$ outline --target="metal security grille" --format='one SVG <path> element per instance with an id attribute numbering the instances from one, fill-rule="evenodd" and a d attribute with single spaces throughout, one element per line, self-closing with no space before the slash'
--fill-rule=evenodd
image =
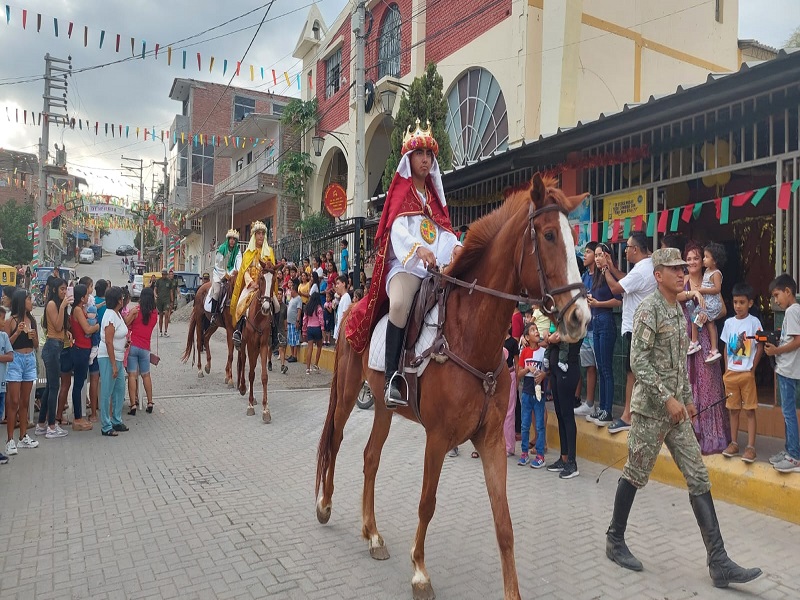
<path id="1" fill-rule="evenodd" d="M 379 79 L 387 76 L 399 78 L 400 74 L 401 23 L 401 19 L 399 7 L 395 4 L 391 4 L 386 12 L 382 26 L 379 41 L 379 58 L 378 75 Z"/>
<path id="2" fill-rule="evenodd" d="M 341 48 L 340 48 L 325 61 L 326 71 L 326 98 L 329 98 L 335 94 L 340 89 L 340 79 L 341 61 L 342 55 Z"/>

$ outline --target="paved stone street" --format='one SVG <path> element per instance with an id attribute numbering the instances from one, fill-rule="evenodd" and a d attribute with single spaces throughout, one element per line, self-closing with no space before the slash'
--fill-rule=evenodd
<path id="1" fill-rule="evenodd" d="M 177 322 L 160 342 L 161 364 L 154 369 L 156 411 L 123 418 L 131 430 L 117 438 L 101 437 L 99 428 L 56 440 L 41 440 L 39 449 L 23 450 L 0 470 L 0 598 L 310 598 L 410 598 L 411 567 L 409 558 L 422 475 L 423 429 L 401 419 L 396 420 L 385 450 L 377 487 L 378 524 L 393 556 L 387 562 L 372 561 L 360 536 L 361 454 L 370 431 L 372 412 L 354 409 L 339 458 L 331 523 L 319 525 L 314 514 L 315 449 L 327 406 L 327 374 L 307 376 L 299 364 L 288 375 L 270 374 L 271 425 L 245 415 L 246 400 L 222 385 L 222 335 L 213 341 L 214 367 L 211 375 L 199 380 L 194 369 L 176 360 L 185 343 L 186 322 Z M 713 589 L 706 572 L 704 547 L 684 491 L 653 482 L 637 496 L 628 537 L 632 551 L 646 564 L 644 573 L 625 572 L 605 559 L 603 542 L 619 471 L 611 470 L 596 484 L 602 465 L 581 461 L 579 478 L 562 482 L 555 474 L 518 467 L 509 459 L 509 492 L 523 598 L 731 598 L 733 592 Z M 428 535 L 427 564 L 439 599 L 501 598 L 502 582 L 492 520 L 479 462 L 470 458 L 467 444 L 458 458 L 446 459 L 436 513 Z M 716 505 L 731 557 L 747 566 L 761 565 L 766 575 L 735 593 L 736 597 L 795 598 L 800 594 L 794 555 L 800 527 L 721 502 Z"/>

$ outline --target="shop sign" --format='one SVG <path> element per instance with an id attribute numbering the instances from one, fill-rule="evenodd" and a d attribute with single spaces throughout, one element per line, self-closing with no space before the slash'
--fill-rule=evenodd
<path id="1" fill-rule="evenodd" d="M 329 214 L 336 219 L 341 216 L 346 212 L 347 204 L 347 197 L 346 190 L 339 183 L 332 183 L 327 186 L 324 193 L 324 205 Z"/>
<path id="2" fill-rule="evenodd" d="M 603 210 L 604 220 L 608 221 L 646 215 L 646 204 L 647 192 L 645 188 L 640 188 L 604 197 Z"/>

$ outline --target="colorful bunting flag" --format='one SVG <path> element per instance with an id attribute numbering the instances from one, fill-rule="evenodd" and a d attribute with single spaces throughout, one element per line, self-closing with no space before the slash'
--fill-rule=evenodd
<path id="1" fill-rule="evenodd" d="M 786 183 L 783 183 L 780 187 L 777 204 L 779 209 L 786 211 L 789 207 L 791 196 L 791 189 L 792 185 L 791 181 Z"/>
<path id="2" fill-rule="evenodd" d="M 730 196 L 727 196 L 721 199 L 721 212 L 719 220 L 720 224 L 723 225 L 728 224 L 729 220 Z"/>
<path id="3" fill-rule="evenodd" d="M 676 208 L 671 212 L 673 212 L 671 221 L 670 230 L 672 232 L 677 231 L 679 225 L 680 213 L 680 208 Z"/>

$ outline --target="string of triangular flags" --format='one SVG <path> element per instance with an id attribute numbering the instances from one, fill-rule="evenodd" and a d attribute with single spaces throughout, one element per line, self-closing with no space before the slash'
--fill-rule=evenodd
<path id="1" fill-rule="evenodd" d="M 589 223 L 576 224 L 572 227 L 579 240 L 581 232 L 586 234 L 582 239 L 601 242 L 626 240 L 632 231 L 644 231 L 648 237 L 653 237 L 656 231 L 660 234 L 677 231 L 681 221 L 688 223 L 699 218 L 704 205 L 714 205 L 716 218 L 722 226 L 729 223 L 731 207 L 737 208 L 745 206 L 748 202 L 756 207 L 770 190 L 776 189 L 776 185 L 770 185 L 744 192 L 695 203 L 690 203 L 680 207 L 654 211 L 649 214 Z M 792 196 L 800 187 L 800 178 L 777 186 L 777 207 L 784 211 L 788 210 Z"/>
<path id="2" fill-rule="evenodd" d="M 129 37 L 131 57 L 141 58 L 152 57 L 156 60 L 162 55 L 162 63 L 166 62 L 167 66 L 172 66 L 174 54 L 176 65 L 180 65 L 183 70 L 187 70 L 187 63 L 192 69 L 196 59 L 198 72 L 203 71 L 204 63 L 201 51 L 192 56 L 185 50 L 173 50 L 171 45 L 154 44 L 149 51 L 147 41 L 141 38 L 141 43 L 134 37 Z M 278 86 L 280 71 L 251 64 L 244 65 L 238 60 L 218 59 L 211 55 L 206 63 L 209 73 L 219 74 L 224 78 L 231 70 L 237 78 L 249 73 L 249 80 L 254 82 L 259 75 L 261 81 L 269 81 L 270 75 L 274 86 Z M 54 38 L 63 37 L 65 27 L 67 38 L 71 40 L 74 33 L 77 40 L 81 39 L 81 25 L 76 27 L 74 22 L 67 19 L 61 19 L 59 24 L 59 18 L 36 13 L 36 32 L 41 34 L 43 26 L 49 30 L 48 22 L 52 20 Z M 29 13 L 32 21 L 33 12 L 6 4 L 5 11 L 7 26 L 19 23 L 24 31 L 28 29 Z M 301 90 L 301 72 L 290 74 L 283 70 L 281 81 L 285 80 L 287 89 L 291 89 L 296 82 L 297 90 Z M 124 51 L 128 44 L 128 37 L 117 33 L 114 40 L 105 46 L 114 48 L 114 52 L 118 54 L 122 46 Z M 98 34 L 92 31 L 91 39 L 97 39 L 98 47 L 102 50 L 106 41 L 106 30 L 101 29 Z M 90 39 L 89 25 L 85 25 L 82 32 L 83 46 L 88 47 Z M 313 90 L 312 78 L 308 77 L 308 87 Z M 110 41 L 113 35 L 108 35 Z"/>
<path id="3" fill-rule="evenodd" d="M 95 135 L 102 135 L 113 138 L 128 139 L 132 138 L 162 142 L 170 138 L 170 130 L 157 130 L 155 126 L 147 127 L 135 126 L 104 122 L 94 121 L 94 125 L 89 119 L 77 118 L 71 118 L 68 125 L 72 129 L 85 130 L 90 133 L 94 131 Z M 255 146 L 266 144 L 274 145 L 274 140 L 269 138 L 251 137 L 213 134 L 209 133 L 193 133 L 172 131 L 172 138 L 173 144 L 178 142 L 178 137 L 183 144 L 190 140 L 194 146 L 231 146 L 243 149 L 249 145 Z M 8 122 L 20 123 L 21 116 L 21 124 L 39 126 L 43 118 L 46 123 L 49 117 L 41 112 L 22 110 L 16 107 L 12 109 L 15 115 L 12 122 L 12 112 L 7 105 L 5 109 Z M 54 122 L 57 127 L 62 123 Z"/>

